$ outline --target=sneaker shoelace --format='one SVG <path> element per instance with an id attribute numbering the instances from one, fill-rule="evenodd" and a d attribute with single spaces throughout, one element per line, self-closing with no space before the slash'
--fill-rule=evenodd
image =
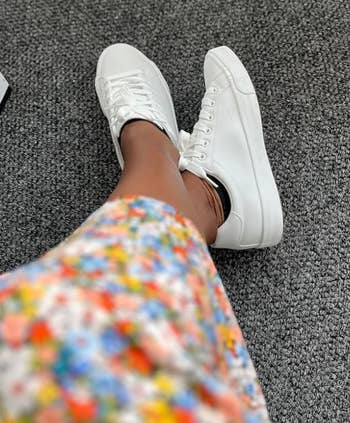
<path id="1" fill-rule="evenodd" d="M 105 81 L 104 86 L 108 103 L 107 104 L 110 115 L 110 123 L 113 128 L 121 121 L 126 122 L 131 115 L 136 114 L 147 120 L 152 119 L 158 126 L 165 127 L 166 121 L 162 113 L 158 104 L 154 101 L 150 87 L 142 76 L 141 72 L 137 71 L 135 72 L 129 72 L 109 77 Z"/>
<path id="2" fill-rule="evenodd" d="M 192 134 L 190 134 L 185 131 L 181 130 L 179 134 L 179 147 L 180 151 L 179 168 L 181 171 L 188 170 L 199 177 L 205 179 L 212 185 L 217 188 L 217 184 L 212 180 L 211 180 L 203 166 L 203 162 L 207 157 L 207 153 L 206 151 L 210 141 L 208 136 L 212 131 L 212 130 L 208 123 L 214 119 L 212 108 L 215 106 L 215 102 L 214 98 L 217 91 L 216 87 L 213 86 L 208 88 L 203 98 L 201 105 L 201 109 L 197 123 L 194 126 Z"/>

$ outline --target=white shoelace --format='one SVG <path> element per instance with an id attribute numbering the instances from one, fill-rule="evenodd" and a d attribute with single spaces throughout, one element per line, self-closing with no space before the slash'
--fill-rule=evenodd
<path id="1" fill-rule="evenodd" d="M 108 100 L 108 107 L 111 117 L 110 122 L 112 126 L 121 121 L 126 121 L 132 113 L 139 115 L 147 120 L 151 119 L 163 127 L 167 124 L 158 104 L 154 100 L 149 86 L 142 76 L 141 72 L 137 71 L 135 72 L 129 72 L 110 77 L 105 80 L 104 86 L 106 93 L 106 97 Z"/>
<path id="2" fill-rule="evenodd" d="M 213 97 L 217 90 L 215 87 L 209 87 L 204 95 L 198 121 L 194 126 L 192 134 L 190 134 L 182 130 L 179 134 L 179 145 L 180 151 L 179 168 L 181 171 L 188 170 L 199 177 L 206 180 L 215 187 L 218 185 L 212 180 L 208 176 L 202 162 L 207 157 L 206 148 L 209 143 L 207 136 L 211 133 L 212 129 L 208 126 L 208 122 L 213 120 L 212 108 L 215 104 Z"/>

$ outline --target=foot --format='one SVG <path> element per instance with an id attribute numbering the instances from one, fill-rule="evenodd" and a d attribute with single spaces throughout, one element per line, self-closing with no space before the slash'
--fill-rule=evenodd
<path id="1" fill-rule="evenodd" d="M 282 211 L 279 196 L 265 148 L 259 107 L 254 88 L 246 69 L 234 53 L 227 47 L 219 47 L 209 51 L 206 56 L 204 66 L 204 73 L 206 89 L 199 118 L 191 135 L 181 131 L 179 140 L 181 155 L 179 164 L 180 170 L 188 170 L 200 177 L 209 181 L 217 187 L 215 180 L 221 183 L 227 191 L 230 201 L 230 209 L 227 219 L 218 229 L 217 236 L 213 247 L 222 248 L 240 249 L 268 247 L 277 244 L 281 239 L 283 227 Z"/>
<path id="2" fill-rule="evenodd" d="M 120 135 L 125 124 L 133 120 L 143 120 L 151 122 L 167 134 L 176 147 L 178 138 L 178 128 L 171 95 L 167 83 L 156 65 L 138 50 L 126 44 L 116 44 L 110 46 L 103 51 L 98 61 L 95 82 L 96 90 L 102 110 L 109 122 L 112 136 L 121 168 L 125 165 L 119 142 Z"/>

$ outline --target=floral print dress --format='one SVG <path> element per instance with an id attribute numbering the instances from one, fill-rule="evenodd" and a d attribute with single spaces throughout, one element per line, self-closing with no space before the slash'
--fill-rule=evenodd
<path id="1" fill-rule="evenodd" d="M 262 392 L 240 330 L 221 282 L 204 241 L 192 223 L 162 201 L 144 197 L 125 197 L 106 204 L 98 210 L 68 239 L 36 261 L 0 277 L 0 421 L 8 423 L 23 422 L 50 423 L 73 422 L 162 422 L 203 423 L 238 422 L 256 423 L 269 421 Z"/>

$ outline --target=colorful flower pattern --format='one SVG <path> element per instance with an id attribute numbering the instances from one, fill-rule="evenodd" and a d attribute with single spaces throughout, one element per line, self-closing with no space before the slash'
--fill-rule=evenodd
<path id="1" fill-rule="evenodd" d="M 0 277 L 0 420 L 7 423 L 22 422 L 52 423 L 71 422 L 172 422 L 195 423 L 244 422 L 253 423 L 269 421 L 262 392 L 239 327 L 205 243 L 193 224 L 165 203 L 147 197 L 126 197 L 106 204 L 98 210 L 68 239 L 36 261 Z"/>

